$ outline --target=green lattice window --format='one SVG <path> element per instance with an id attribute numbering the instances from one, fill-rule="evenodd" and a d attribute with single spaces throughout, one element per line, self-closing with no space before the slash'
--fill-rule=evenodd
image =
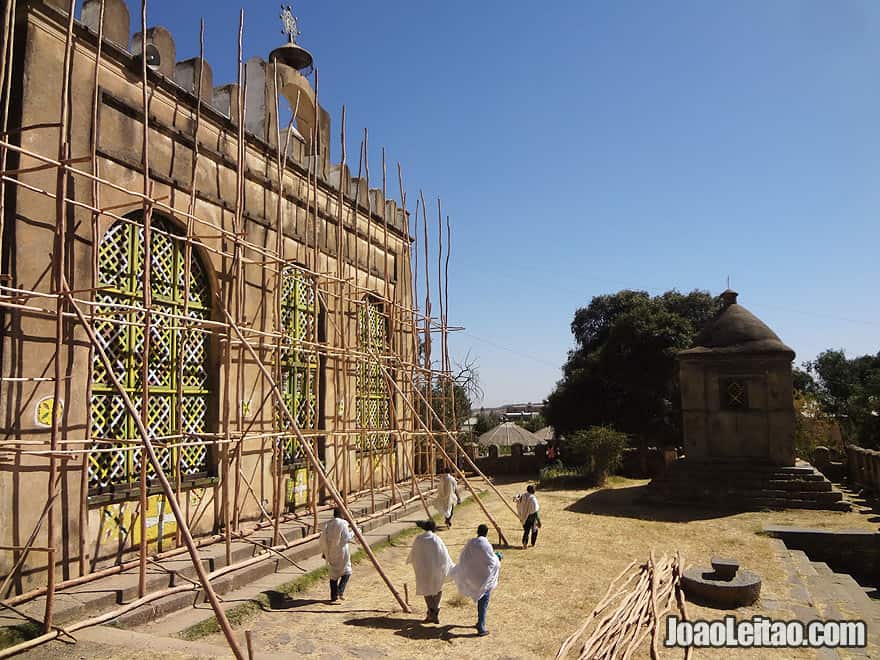
<path id="1" fill-rule="evenodd" d="M 186 278 L 184 246 L 176 229 L 164 219 L 154 216 L 151 223 L 152 262 L 151 277 L 152 313 L 150 331 L 148 429 L 157 441 L 159 458 L 167 475 L 184 479 L 206 475 L 208 471 L 208 449 L 199 435 L 206 432 L 210 388 L 207 368 L 209 336 L 202 326 L 186 327 L 185 323 L 161 314 L 172 313 L 196 319 L 210 319 L 210 285 L 203 266 L 195 252 L 191 252 L 190 275 Z M 108 229 L 99 247 L 99 283 L 95 327 L 98 340 L 113 364 L 113 371 L 140 412 L 143 386 L 142 379 L 144 336 L 143 314 L 144 230 L 137 222 L 118 221 Z M 139 434 L 133 418 L 128 413 L 103 364 L 96 354 L 93 369 L 91 409 L 91 433 L 94 441 L 88 464 L 89 489 L 92 494 L 136 485 L 140 474 Z M 164 437 L 183 434 L 186 439 L 168 442 L 185 446 L 173 448 L 162 447 Z M 153 467 L 148 464 L 148 476 L 155 476 Z"/>
<path id="2" fill-rule="evenodd" d="M 356 441 L 358 451 L 379 451 L 386 450 L 391 447 L 390 420 L 390 400 L 380 360 L 389 351 L 388 338 L 388 320 L 381 304 L 367 298 L 358 306 L 357 329 L 359 350 L 366 355 L 359 359 L 356 375 L 356 418 L 360 433 Z"/>
<path id="3" fill-rule="evenodd" d="M 315 279 L 296 266 L 286 266 L 282 273 L 281 306 L 281 322 L 284 340 L 281 352 L 281 387 L 287 407 L 294 416 L 297 426 L 303 430 L 313 430 L 317 428 L 318 374 L 319 357 L 316 350 L 318 318 Z M 283 437 L 283 464 L 291 467 L 302 463 L 305 457 L 296 435 Z M 287 431 L 290 427 L 279 410 L 278 416 L 280 428 Z"/>
<path id="4" fill-rule="evenodd" d="M 741 378 L 723 378 L 719 381 L 721 396 L 721 408 L 727 410 L 747 410 L 749 406 L 747 381 Z"/>

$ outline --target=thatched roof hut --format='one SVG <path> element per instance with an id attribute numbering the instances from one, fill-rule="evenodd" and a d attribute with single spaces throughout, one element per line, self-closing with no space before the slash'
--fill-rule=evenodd
<path id="1" fill-rule="evenodd" d="M 542 443 L 542 440 L 532 433 L 512 422 L 505 422 L 482 434 L 478 439 L 479 445 L 484 446 L 496 445 L 497 446 L 510 446 L 517 443 L 527 447 L 532 447 Z"/>

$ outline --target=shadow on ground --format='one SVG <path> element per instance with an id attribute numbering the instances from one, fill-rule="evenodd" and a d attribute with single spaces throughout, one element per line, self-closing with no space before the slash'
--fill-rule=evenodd
<path id="1" fill-rule="evenodd" d="M 402 619 L 385 616 L 363 618 L 351 619 L 343 622 L 347 625 L 387 630 L 395 630 L 395 635 L 410 639 L 422 640 L 427 639 L 439 639 L 450 641 L 455 638 L 462 638 L 479 637 L 473 626 L 453 625 L 425 625 L 418 621 L 409 619 Z M 452 632 L 457 629 L 468 632 Z"/>
<path id="2" fill-rule="evenodd" d="M 840 489 L 848 500 L 853 504 L 855 510 L 862 515 L 870 516 L 867 521 L 873 523 L 880 523 L 880 499 L 874 494 L 865 490 L 836 482 L 833 484 Z"/>
<path id="3" fill-rule="evenodd" d="M 377 613 L 385 610 L 372 609 L 351 609 L 346 607 L 344 602 L 338 602 L 333 606 L 328 599 L 293 598 L 279 591 L 270 590 L 263 593 L 268 597 L 268 605 L 253 600 L 249 602 L 257 602 L 263 612 L 274 612 L 294 610 L 304 613 L 332 614 L 337 613 L 342 614 Z M 306 610 L 301 608 L 325 604 L 326 608 Z"/>
<path id="4" fill-rule="evenodd" d="M 665 522 L 686 522 L 727 517 L 743 512 L 732 508 L 709 508 L 687 503 L 678 504 L 657 502 L 648 500 L 648 484 L 635 486 L 603 489 L 592 492 L 564 509 L 570 512 Z"/>

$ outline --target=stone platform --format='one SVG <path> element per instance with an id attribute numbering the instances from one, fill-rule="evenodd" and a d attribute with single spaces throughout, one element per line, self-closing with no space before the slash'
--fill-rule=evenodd
<path id="1" fill-rule="evenodd" d="M 56 593 L 53 619 L 56 626 L 100 615 L 135 600 L 138 593 L 138 568 L 68 588 Z M 423 519 L 425 515 L 421 502 L 417 499 L 404 506 L 389 510 L 393 505 L 390 490 L 375 492 L 374 498 L 367 493 L 349 501 L 349 508 L 371 546 L 388 539 L 386 528 L 394 521 Z M 316 541 L 312 540 L 280 553 L 285 557 L 270 556 L 265 560 L 212 580 L 215 591 L 221 595 L 237 589 L 310 558 L 321 554 Z M 188 553 L 180 555 L 148 563 L 147 571 L 147 593 L 198 580 Z M 149 603 L 122 615 L 115 621 L 120 625 L 140 625 L 204 601 L 202 592 L 186 591 Z M 232 563 L 244 561 L 264 552 L 258 545 L 271 545 L 272 529 L 268 526 L 252 534 L 247 540 L 233 539 L 230 550 Z M 303 517 L 287 520 L 280 525 L 280 533 L 290 542 L 309 536 L 314 532 L 313 517 L 305 511 Z M 206 570 L 214 571 L 227 565 L 225 544 L 221 541 L 201 548 L 199 552 Z M 19 605 L 18 611 L 22 614 L 41 620 L 45 606 L 45 597 L 40 597 Z M 26 619 L 8 609 L 0 613 L 0 627 L 25 623 Z M 434 492 L 429 479 L 423 479 L 420 485 L 429 503 Z M 332 512 L 327 509 L 319 512 L 318 528 L 332 517 Z M 399 485 L 405 497 L 409 495 L 410 486 L 408 481 Z"/>
<path id="2" fill-rule="evenodd" d="M 800 621 L 825 620 L 861 620 L 867 623 L 868 643 L 866 648 L 837 649 L 823 648 L 816 650 L 816 657 L 822 660 L 857 660 L 877 658 L 880 653 L 880 602 L 867 594 L 870 590 L 860 585 L 848 574 L 835 572 L 824 562 L 811 560 L 803 551 L 788 548 L 782 540 L 773 538 L 774 552 L 782 561 L 787 573 L 791 600 L 787 601 L 780 594 L 762 593 L 762 605 L 771 617 L 786 616 L 792 611 Z M 786 613 L 777 616 L 777 610 Z"/>
<path id="3" fill-rule="evenodd" d="M 706 462 L 682 459 L 670 465 L 664 474 L 654 478 L 649 489 L 651 498 L 661 501 L 691 502 L 696 504 L 725 507 L 738 510 L 779 509 L 812 509 L 849 511 L 851 506 L 838 489 L 810 464 L 799 460 L 795 466 L 785 467 L 752 464 L 742 461 L 718 461 Z"/>

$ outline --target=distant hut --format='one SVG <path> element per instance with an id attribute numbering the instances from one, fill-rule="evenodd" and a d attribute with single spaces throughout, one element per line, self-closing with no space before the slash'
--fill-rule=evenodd
<path id="1" fill-rule="evenodd" d="M 534 434 L 538 437 L 540 442 L 547 444 L 549 444 L 554 440 L 555 432 L 554 428 L 551 426 L 546 426 L 534 432 Z"/>
<path id="2" fill-rule="evenodd" d="M 532 433 L 512 422 L 504 422 L 478 437 L 478 444 L 483 447 L 488 447 L 492 445 L 500 447 L 507 447 L 518 444 L 528 448 L 541 444 L 542 440 L 536 435 Z"/>

